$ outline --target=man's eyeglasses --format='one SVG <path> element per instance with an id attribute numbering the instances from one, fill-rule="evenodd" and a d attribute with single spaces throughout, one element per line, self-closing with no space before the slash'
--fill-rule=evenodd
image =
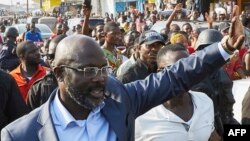
<path id="1" fill-rule="evenodd" d="M 106 76 L 112 73 L 112 68 L 110 66 L 106 66 L 101 68 L 95 67 L 87 67 L 80 69 L 82 68 L 76 68 L 64 65 L 59 66 L 62 68 L 66 68 L 71 69 L 79 73 L 83 73 L 84 77 L 93 77 L 97 76 L 98 72 L 101 71 L 101 75 L 104 76 Z"/>

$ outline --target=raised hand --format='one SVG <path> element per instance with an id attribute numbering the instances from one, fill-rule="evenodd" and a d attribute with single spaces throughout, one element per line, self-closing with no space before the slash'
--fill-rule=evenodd
<path id="1" fill-rule="evenodd" d="M 231 54 L 237 49 L 239 50 L 243 45 L 244 47 L 244 28 L 239 18 L 239 7 L 236 5 L 235 4 L 233 11 L 233 16 L 232 23 L 229 29 L 229 35 L 223 38 L 221 42 L 223 47 L 227 52 Z"/>
<path id="2" fill-rule="evenodd" d="M 92 6 L 89 8 L 84 5 L 83 4 L 82 10 L 82 14 L 85 16 L 90 17 L 92 8 Z"/>
<path id="3" fill-rule="evenodd" d="M 176 11 L 180 11 L 182 8 L 182 3 L 178 3 L 175 7 L 174 10 Z"/>

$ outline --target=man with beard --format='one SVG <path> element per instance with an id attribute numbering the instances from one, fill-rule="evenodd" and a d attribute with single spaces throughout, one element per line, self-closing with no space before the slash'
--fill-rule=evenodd
<path id="1" fill-rule="evenodd" d="M 165 43 L 164 39 L 160 34 L 155 31 L 151 30 L 149 30 L 142 33 L 139 38 L 139 46 L 138 48 L 139 56 L 135 63 L 129 69 L 122 73 L 123 74 L 117 77 L 123 84 L 128 83 L 137 80 L 141 80 L 147 77 L 149 74 L 157 72 L 156 57 L 156 56 L 158 52 Z"/>
<path id="2" fill-rule="evenodd" d="M 16 53 L 19 58 L 21 63 L 17 68 L 10 72 L 10 73 L 14 78 L 16 81 L 22 96 L 25 102 L 27 99 L 27 94 L 30 87 L 35 81 L 45 76 L 46 72 L 47 69 L 39 64 L 40 60 L 40 57 L 39 50 L 32 41 L 23 41 L 18 45 L 16 49 Z"/>
<path id="3" fill-rule="evenodd" d="M 244 39 L 243 32 L 238 32 L 240 29 L 238 24 L 233 21 L 230 34 L 230 38 L 221 42 L 213 44 L 214 48 L 206 49 L 179 61 L 169 69 L 166 68 L 158 73 L 152 74 L 144 80 L 138 81 L 124 85 L 114 78 L 110 73 L 110 69 L 103 53 L 99 46 L 92 38 L 82 35 L 75 35 L 64 38 L 58 45 L 55 56 L 54 65 L 54 72 L 58 81 L 59 88 L 51 94 L 50 98 L 44 105 L 5 127 L 1 132 L 1 139 L 5 141 L 15 141 L 19 140 L 32 141 L 36 141 L 40 140 L 45 141 L 80 141 L 90 141 L 117 141 L 130 141 L 134 140 L 134 123 L 136 118 L 154 107 L 175 96 L 188 91 L 191 87 L 222 66 L 230 56 L 231 53 L 242 46 Z"/>

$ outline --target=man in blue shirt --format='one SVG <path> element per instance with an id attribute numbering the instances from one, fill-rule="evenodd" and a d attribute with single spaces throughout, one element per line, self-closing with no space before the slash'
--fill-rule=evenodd
<path id="1" fill-rule="evenodd" d="M 25 36 L 25 40 L 30 40 L 34 42 L 43 42 L 43 40 L 40 33 L 36 31 L 35 23 L 32 23 L 30 27 L 30 31 L 26 32 Z"/>
<path id="2" fill-rule="evenodd" d="M 52 92 L 50 99 L 42 106 L 29 114 L 13 122 L 4 128 L 1 132 L 1 140 L 8 141 L 60 141 L 80 141 L 134 141 L 134 123 L 136 118 L 154 107 L 175 96 L 183 93 L 189 90 L 192 86 L 196 84 L 226 63 L 229 58 L 231 53 L 242 46 L 244 39 L 243 29 L 240 25 L 233 21 L 229 38 L 218 43 L 212 44 L 213 47 L 197 52 L 197 53 L 179 61 L 170 68 L 166 68 L 162 71 L 155 74 L 150 75 L 144 80 L 135 81 L 124 85 L 116 79 L 110 75 L 110 67 L 107 66 L 107 62 L 100 47 L 92 38 L 82 35 L 74 35 L 64 38 L 58 45 L 55 56 L 53 67 L 54 72 L 58 82 L 59 88 Z"/>

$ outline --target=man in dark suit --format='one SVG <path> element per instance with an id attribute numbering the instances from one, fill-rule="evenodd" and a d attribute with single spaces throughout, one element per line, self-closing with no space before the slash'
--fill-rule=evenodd
<path id="1" fill-rule="evenodd" d="M 7 73 L 1 70 L 0 71 L 0 130 L 3 128 L 8 124 L 20 117 L 28 113 L 29 111 L 29 110 L 22 98 L 19 90 L 14 78 L 12 77 Z"/>
<path id="2" fill-rule="evenodd" d="M 241 47 L 244 39 L 243 33 L 237 35 L 240 26 L 234 21 L 231 28 L 231 37 L 220 43 L 212 44 L 213 48 L 205 49 L 187 58 L 180 60 L 169 69 L 165 67 L 164 71 L 148 76 L 145 80 L 141 80 L 130 83 L 124 85 L 110 75 L 110 69 L 107 65 L 107 62 L 99 45 L 92 38 L 82 35 L 75 35 L 64 38 L 58 45 L 55 56 L 54 65 L 54 72 L 58 82 L 59 88 L 52 93 L 50 99 L 44 105 L 25 116 L 6 126 L 1 132 L 1 139 L 5 141 L 47 141 L 90 140 L 95 141 L 104 140 L 113 141 L 117 140 L 122 141 L 130 141 L 134 140 L 134 122 L 137 117 L 143 114 L 152 108 L 177 95 L 181 94 L 187 91 L 194 85 L 223 65 L 229 57 L 229 53 Z"/>

